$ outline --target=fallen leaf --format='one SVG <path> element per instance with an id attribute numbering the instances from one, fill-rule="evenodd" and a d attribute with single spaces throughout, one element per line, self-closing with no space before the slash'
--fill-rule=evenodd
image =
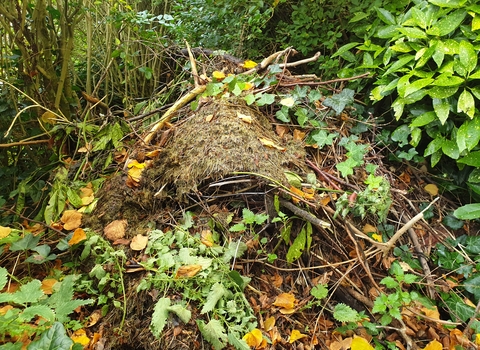
<path id="1" fill-rule="evenodd" d="M 55 279 L 49 278 L 45 278 L 47 279 L 42 280 L 40 289 L 47 295 L 51 295 L 53 292 L 53 287 L 58 281 Z"/>
<path id="2" fill-rule="evenodd" d="M 82 201 L 82 205 L 84 206 L 88 205 L 92 203 L 94 199 L 94 193 L 91 187 L 91 183 L 89 183 L 90 186 L 87 185 L 87 186 L 80 189 L 80 197 Z"/>
<path id="3" fill-rule="evenodd" d="M 372 225 L 368 224 L 367 224 L 363 227 L 362 232 L 366 234 L 371 233 L 377 233 L 378 231 L 378 229 Z"/>
<path id="4" fill-rule="evenodd" d="M 0 239 L 4 238 L 10 235 L 11 231 L 11 228 L 7 227 L 0 226 Z"/>
<path id="5" fill-rule="evenodd" d="M 478 347 L 480 344 L 480 333 L 477 333 L 475 337 L 475 343 Z"/>
<path id="6" fill-rule="evenodd" d="M 88 345 L 90 342 L 90 340 L 86 334 L 86 331 L 83 329 L 79 329 L 75 331 L 70 338 L 76 343 L 78 343 L 84 346 L 84 347 Z"/>
<path id="7" fill-rule="evenodd" d="M 305 137 L 306 133 L 298 129 L 294 129 L 293 134 L 293 139 L 296 141 L 303 141 L 303 140 Z"/>
<path id="8" fill-rule="evenodd" d="M 241 119 L 244 122 L 250 124 L 252 123 L 252 117 L 248 115 L 245 115 L 239 112 L 237 112 L 237 117 Z"/>
<path id="9" fill-rule="evenodd" d="M 282 151 L 283 151 L 287 150 L 283 147 L 277 145 L 272 141 L 268 139 L 259 137 L 258 139 L 264 146 L 275 149 Z"/>
<path id="10" fill-rule="evenodd" d="M 206 122 L 209 122 L 213 119 L 214 115 L 212 114 L 210 114 L 206 116 L 205 119 Z"/>
<path id="11" fill-rule="evenodd" d="M 261 349 L 262 344 L 264 341 L 266 345 L 266 341 L 263 338 L 262 332 L 258 329 L 256 328 L 244 335 L 243 339 L 249 346 L 254 348 L 255 349 Z"/>
<path id="12" fill-rule="evenodd" d="M 424 188 L 426 192 L 433 196 L 439 195 L 438 194 L 439 191 L 437 186 L 433 184 L 427 184 Z"/>
<path id="13" fill-rule="evenodd" d="M 139 163 L 136 159 L 132 160 L 128 163 L 127 167 L 131 169 L 131 168 L 144 169 L 146 165 L 144 164 L 146 163 Z"/>
<path id="14" fill-rule="evenodd" d="M 212 74 L 213 78 L 214 78 L 219 81 L 223 80 L 225 77 L 225 73 L 220 71 L 214 71 Z"/>
<path id="15" fill-rule="evenodd" d="M 88 143 L 84 146 L 79 148 L 77 152 L 80 153 L 87 153 L 91 151 L 92 147 L 93 146 L 89 143 Z"/>
<path id="16" fill-rule="evenodd" d="M 76 228 L 74 232 L 72 237 L 68 242 L 69 246 L 72 246 L 87 239 L 87 237 L 85 231 L 81 228 Z"/>
<path id="17" fill-rule="evenodd" d="M 267 332 L 271 330 L 272 330 L 275 325 L 276 320 L 275 319 L 273 316 L 271 316 L 265 320 L 264 324 L 264 328 Z"/>
<path id="18" fill-rule="evenodd" d="M 275 300 L 273 304 L 274 305 L 281 308 L 288 309 L 293 309 L 294 307 L 295 301 L 295 297 L 293 294 L 289 293 L 283 293 L 279 295 L 278 295 Z"/>
<path id="19" fill-rule="evenodd" d="M 294 330 L 293 329 L 289 338 L 289 343 L 291 344 L 297 340 L 301 339 L 307 336 L 308 335 L 303 334 L 299 331 L 295 329 Z"/>
<path id="20" fill-rule="evenodd" d="M 295 101 L 292 97 L 288 97 L 280 100 L 280 104 L 287 107 L 293 107 L 295 103 Z"/>
<path id="21" fill-rule="evenodd" d="M 46 112 L 42 114 L 41 119 L 44 123 L 52 124 L 52 125 L 56 124 L 56 118 L 55 114 L 49 111 L 46 111 Z"/>
<path id="22" fill-rule="evenodd" d="M 0 307 L 0 315 L 4 315 L 10 310 L 14 308 L 12 305 L 6 305 L 2 307 Z"/>
<path id="23" fill-rule="evenodd" d="M 287 126 L 283 125 L 276 125 L 275 130 L 276 134 L 281 138 L 283 139 L 285 135 L 289 132 L 289 128 Z"/>
<path id="24" fill-rule="evenodd" d="M 443 347 L 442 343 L 441 343 L 436 340 L 434 340 L 430 342 L 425 346 L 424 350 L 442 350 L 443 348 Z"/>
<path id="25" fill-rule="evenodd" d="M 246 82 L 242 90 L 244 91 L 252 89 L 256 86 L 255 85 L 249 82 Z"/>
<path id="26" fill-rule="evenodd" d="M 351 350 L 374 350 L 374 347 L 370 345 L 368 341 L 365 339 L 361 337 L 354 337 L 354 338 L 351 343 L 351 347 L 350 345 Z"/>
<path id="27" fill-rule="evenodd" d="M 374 233 L 376 234 L 372 234 L 372 238 L 376 241 L 379 242 L 383 242 L 383 238 L 381 234 Z"/>
<path id="28" fill-rule="evenodd" d="M 251 60 L 245 60 L 242 66 L 243 66 L 243 68 L 249 69 L 253 68 L 257 66 L 257 63 Z"/>
<path id="29" fill-rule="evenodd" d="M 139 234 L 134 237 L 133 237 L 131 242 L 130 244 L 130 248 L 135 251 L 139 251 L 144 249 L 146 246 L 148 242 L 148 236 L 144 236 L 140 234 Z"/>
<path id="30" fill-rule="evenodd" d="M 428 317 L 436 320 L 440 320 L 440 315 L 438 310 L 436 306 L 432 307 L 434 308 L 427 308 L 425 307 L 421 308 L 421 311 Z"/>
<path id="31" fill-rule="evenodd" d="M 63 227 L 66 230 L 73 230 L 77 228 L 81 225 L 82 214 L 75 210 L 68 210 L 64 211 L 62 216 L 61 221 L 64 224 Z"/>
<path id="32" fill-rule="evenodd" d="M 160 150 L 158 149 L 150 151 L 146 153 L 145 152 L 145 156 L 151 159 L 155 158 L 156 157 L 157 157 L 160 152 Z"/>
<path id="33" fill-rule="evenodd" d="M 91 327 L 96 324 L 98 323 L 98 322 L 101 318 L 101 314 L 102 314 L 100 309 L 96 309 L 88 318 L 88 323 L 86 327 Z"/>
<path id="34" fill-rule="evenodd" d="M 276 273 L 276 274 L 269 279 L 271 280 L 273 287 L 274 285 L 277 289 L 278 288 L 282 285 L 283 281 L 283 277 L 279 274 Z"/>
<path id="35" fill-rule="evenodd" d="M 114 241 L 118 239 L 123 238 L 125 235 L 125 229 L 128 224 L 126 220 L 115 220 L 107 225 L 104 229 L 104 233 L 107 239 L 111 240 L 109 241 Z"/>
<path id="36" fill-rule="evenodd" d="M 142 177 L 141 175 L 144 169 L 145 168 L 141 168 L 133 167 L 128 170 L 128 177 L 134 181 L 134 182 L 139 183 Z"/>
<path id="37" fill-rule="evenodd" d="M 175 279 L 182 278 L 187 278 L 195 276 L 196 274 L 202 270 L 202 266 L 200 265 L 192 264 L 194 265 L 180 266 L 175 276 Z"/>
<path id="38" fill-rule="evenodd" d="M 201 243 L 208 247 L 212 247 L 214 244 L 213 234 L 211 230 L 207 229 L 208 230 L 202 230 L 201 233 Z"/>

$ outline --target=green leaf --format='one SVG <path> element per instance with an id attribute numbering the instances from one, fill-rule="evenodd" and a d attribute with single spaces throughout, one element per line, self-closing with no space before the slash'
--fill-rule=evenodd
<path id="1" fill-rule="evenodd" d="M 33 280 L 21 286 L 19 290 L 12 294 L 10 293 L 4 293 L 0 294 L 0 303 L 5 302 L 11 302 L 22 305 L 25 305 L 29 303 L 33 303 L 37 302 L 40 298 L 44 296 L 44 292 L 41 289 L 41 282 L 38 280 Z"/>
<path id="2" fill-rule="evenodd" d="M 46 321 L 50 323 L 55 321 L 55 315 L 52 309 L 49 307 L 45 305 L 34 305 L 24 309 L 24 310 L 19 316 L 19 317 L 22 321 L 23 322 L 30 322 L 34 317 L 39 316 L 46 320 Z"/>
<path id="3" fill-rule="evenodd" d="M 442 144 L 442 149 L 443 153 L 453 159 L 458 159 L 460 154 L 456 141 L 448 140 L 444 140 Z"/>
<path id="4" fill-rule="evenodd" d="M 440 121 L 442 125 L 444 125 L 448 118 L 450 110 L 450 104 L 448 100 L 444 99 L 437 99 L 433 98 L 432 102 L 436 115 Z"/>
<path id="5" fill-rule="evenodd" d="M 429 89 L 427 93 L 431 96 L 429 97 L 441 99 L 450 97 L 456 93 L 459 87 L 457 86 L 446 87 L 442 86 L 436 86 L 430 89 Z"/>
<path id="6" fill-rule="evenodd" d="M 436 78 L 432 83 L 432 85 L 437 86 L 457 86 L 463 84 L 465 80 L 461 77 L 455 76 L 447 72 L 443 73 Z"/>
<path id="7" fill-rule="evenodd" d="M 229 332 L 228 335 L 228 342 L 237 350 L 250 350 L 250 346 L 247 344 L 245 340 L 238 338 L 240 337 L 232 332 Z"/>
<path id="8" fill-rule="evenodd" d="M 462 8 L 466 2 L 466 0 L 429 0 L 429 2 L 435 5 L 440 7 L 451 8 Z"/>
<path id="9" fill-rule="evenodd" d="M 459 27 L 466 15 L 466 11 L 462 9 L 458 9 L 452 13 L 450 13 L 428 29 L 427 30 L 427 35 L 440 36 L 445 36 L 449 34 Z"/>
<path id="10" fill-rule="evenodd" d="M 346 88 L 339 93 L 327 98 L 323 101 L 323 105 L 327 107 L 331 107 L 336 113 L 338 115 L 343 111 L 346 106 L 352 104 L 354 101 L 354 91 L 350 89 Z"/>
<path id="11" fill-rule="evenodd" d="M 200 312 L 202 314 L 212 311 L 217 303 L 227 292 L 227 291 L 222 283 L 218 282 L 214 284 L 213 284 L 209 293 L 206 299 L 206 301 Z"/>
<path id="12" fill-rule="evenodd" d="M 407 64 L 415 58 L 413 55 L 402 55 L 404 56 L 400 56 L 400 58 L 392 64 L 382 76 L 384 77 L 394 72 L 397 72 L 401 68 Z"/>
<path id="13" fill-rule="evenodd" d="M 322 148 L 326 145 L 332 145 L 334 140 L 338 137 L 338 133 L 335 132 L 331 133 L 327 133 L 327 131 L 323 130 L 318 130 L 318 129 L 311 132 L 308 137 L 306 143 L 312 145 L 312 144 L 316 144 L 320 150 Z"/>
<path id="14" fill-rule="evenodd" d="M 459 46 L 459 56 L 460 62 L 464 67 L 467 71 L 467 73 L 469 73 L 473 71 L 477 66 L 478 58 L 477 54 L 473 46 L 469 41 L 463 40 L 461 40 Z"/>
<path id="15" fill-rule="evenodd" d="M 74 342 L 67 336 L 64 326 L 60 322 L 55 322 L 49 330 L 41 334 L 40 339 L 34 341 L 28 345 L 27 350 L 63 350 L 70 349 Z"/>
<path id="16" fill-rule="evenodd" d="M 445 138 L 440 137 L 436 137 L 438 138 L 433 139 L 427 146 L 424 152 L 424 155 L 425 157 L 431 155 L 441 149 L 444 139 Z"/>
<path id="17" fill-rule="evenodd" d="M 395 25 L 396 23 L 395 17 L 387 10 L 382 8 L 375 8 L 376 11 L 378 16 L 385 24 L 390 25 Z"/>
<path id="18" fill-rule="evenodd" d="M 159 299 L 154 307 L 154 311 L 152 315 L 152 318 L 150 326 L 152 332 L 155 337 L 159 338 L 164 327 L 165 327 L 169 312 L 168 309 L 172 301 L 168 298 L 163 297 Z"/>
<path id="19" fill-rule="evenodd" d="M 454 230 L 457 230 L 462 228 L 464 224 L 464 222 L 463 221 L 456 218 L 452 215 L 447 215 L 442 219 L 442 223 L 448 227 Z"/>
<path id="20" fill-rule="evenodd" d="M 473 97 L 472 94 L 465 89 L 460 95 L 459 100 L 458 98 L 457 112 L 463 112 L 467 114 L 470 118 L 473 118 L 475 113 L 475 102 Z"/>
<path id="21" fill-rule="evenodd" d="M 359 165 L 357 161 L 356 161 L 352 158 L 347 158 L 347 160 L 343 162 L 337 163 L 336 166 L 337 170 L 341 172 L 343 178 L 345 178 L 349 175 L 353 175 L 353 168 Z"/>
<path id="22" fill-rule="evenodd" d="M 342 303 L 338 303 L 340 304 L 335 305 L 333 315 L 336 320 L 340 322 L 354 322 L 358 321 L 361 317 L 357 311 L 353 309 L 349 306 Z"/>
<path id="23" fill-rule="evenodd" d="M 344 52 L 348 51 L 353 48 L 361 44 L 358 42 L 353 42 L 346 44 L 341 47 L 331 56 L 332 58 L 335 57 L 342 55 Z"/>
<path id="24" fill-rule="evenodd" d="M 256 101 L 256 104 L 259 106 L 269 105 L 274 103 L 275 101 L 275 96 L 276 95 L 272 94 L 264 93 L 266 94 L 262 94 L 260 98 Z"/>
<path id="25" fill-rule="evenodd" d="M 8 281 L 8 272 L 5 267 L 0 267 L 0 290 L 4 290 L 3 289 Z"/>
<path id="26" fill-rule="evenodd" d="M 410 27 L 401 27 L 397 29 L 397 30 L 406 36 L 410 38 L 419 39 L 426 39 L 427 37 L 426 33 L 422 30 L 418 28 Z"/>
<path id="27" fill-rule="evenodd" d="M 290 117 L 289 116 L 289 108 L 286 106 L 282 106 L 282 108 L 276 112 L 276 118 L 281 121 L 286 123 L 290 123 L 291 121 Z"/>
<path id="28" fill-rule="evenodd" d="M 479 300 L 480 298 L 480 274 L 476 274 L 470 278 L 466 279 L 463 283 L 464 288 L 475 296 L 475 299 Z"/>
<path id="29" fill-rule="evenodd" d="M 458 208 L 454 211 L 453 215 L 457 218 L 463 220 L 471 220 L 480 218 L 480 203 L 476 203 L 472 204 L 468 204 Z"/>
<path id="30" fill-rule="evenodd" d="M 437 116 L 435 112 L 434 111 L 430 111 L 422 114 L 414 119 L 409 126 L 411 128 L 419 127 L 427 125 L 435 120 Z"/>
<path id="31" fill-rule="evenodd" d="M 412 7 L 411 10 L 412 18 L 416 25 L 421 28 L 424 29 L 426 29 L 427 25 L 427 15 L 417 7 Z"/>
<path id="32" fill-rule="evenodd" d="M 470 151 L 477 146 L 480 141 L 480 117 L 476 116 L 471 120 L 466 120 L 459 128 L 457 134 L 457 144 L 461 153 L 464 149 Z"/>
<path id="33" fill-rule="evenodd" d="M 238 258 L 242 256 L 248 248 L 246 244 L 240 240 L 236 241 L 234 241 L 230 242 L 227 249 L 224 254 L 223 259 L 224 262 L 226 263 L 230 262 L 232 258 Z"/>
<path id="34" fill-rule="evenodd" d="M 34 236 L 33 234 L 29 233 L 23 238 L 13 243 L 10 247 L 10 251 L 14 252 L 17 251 L 24 251 L 35 248 L 37 245 L 41 237 L 41 235 Z"/>
<path id="35" fill-rule="evenodd" d="M 244 99 L 246 101 L 247 105 L 250 105 L 255 102 L 256 98 L 257 97 L 253 94 L 249 94 L 245 96 Z"/>
<path id="36" fill-rule="evenodd" d="M 208 341 L 212 345 L 215 350 L 223 349 L 227 345 L 228 337 L 223 326 L 220 321 L 215 319 L 211 319 L 207 324 L 202 320 L 197 319 L 197 324 L 204 339 Z"/>
<path id="37" fill-rule="evenodd" d="M 292 263 L 292 262 L 297 260 L 302 254 L 306 246 L 307 237 L 306 233 L 306 229 L 304 225 L 301 230 L 288 250 L 286 257 L 288 263 Z"/>
<path id="38" fill-rule="evenodd" d="M 168 312 L 172 312 L 178 316 L 182 322 L 187 323 L 190 321 L 191 317 L 191 311 L 185 308 L 183 305 L 179 304 L 175 304 L 168 307 Z"/>
<path id="39" fill-rule="evenodd" d="M 327 297 L 328 295 L 328 289 L 326 284 L 318 284 L 312 288 L 310 292 L 312 296 L 314 296 L 317 300 L 321 300 Z"/>
<path id="40" fill-rule="evenodd" d="M 407 96 L 431 84 L 434 80 L 430 78 L 426 78 L 424 79 L 419 79 L 412 83 L 406 87 L 404 96 Z"/>

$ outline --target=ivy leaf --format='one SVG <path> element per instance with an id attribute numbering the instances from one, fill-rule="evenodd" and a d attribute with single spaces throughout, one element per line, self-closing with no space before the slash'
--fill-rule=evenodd
<path id="1" fill-rule="evenodd" d="M 65 328 L 63 326 L 60 322 L 55 322 L 49 330 L 41 334 L 40 339 L 34 341 L 28 345 L 28 350 L 53 350 L 70 349 L 73 343 L 73 342 L 66 334 Z"/>
<path id="2" fill-rule="evenodd" d="M 214 284 L 213 285 L 206 299 L 207 300 L 200 312 L 202 314 L 212 311 L 219 300 L 225 295 L 227 291 L 223 285 L 222 283 L 218 282 Z"/>
<path id="3" fill-rule="evenodd" d="M 326 98 L 323 102 L 324 106 L 332 108 L 336 113 L 336 115 L 338 115 L 343 111 L 346 106 L 353 103 L 354 101 L 354 91 L 350 89 L 344 89 L 343 91 L 338 94 L 334 94 L 333 96 Z"/>
<path id="4" fill-rule="evenodd" d="M 353 168 L 359 164 L 353 159 L 349 157 L 346 161 L 336 164 L 336 168 L 341 172 L 343 178 L 345 178 L 349 175 L 353 175 Z"/>
<path id="5" fill-rule="evenodd" d="M 269 105 L 275 102 L 275 95 L 273 94 L 262 94 L 260 98 L 256 101 L 256 104 L 259 106 Z"/>
<path id="6" fill-rule="evenodd" d="M 448 215 L 443 218 L 442 223 L 448 227 L 454 230 L 457 230 L 463 227 L 464 223 L 463 221 L 456 218 L 452 215 Z"/>
<path id="7" fill-rule="evenodd" d="M 338 133 L 328 133 L 324 130 L 315 130 L 310 133 L 310 134 L 307 140 L 307 144 L 316 144 L 320 150 L 322 148 L 326 145 L 332 145 L 332 144 L 334 140 L 338 135 Z"/>
<path id="8" fill-rule="evenodd" d="M 460 95 L 458 100 L 457 111 L 458 113 L 463 112 L 467 114 L 470 118 L 473 118 L 475 113 L 475 102 L 473 97 L 472 94 L 465 89 Z"/>
<path id="9" fill-rule="evenodd" d="M 40 235 L 34 236 L 33 234 L 29 233 L 23 238 L 13 243 L 10 247 L 10 251 L 14 252 L 17 251 L 24 251 L 35 248 L 37 245 L 40 239 Z"/>
<path id="10" fill-rule="evenodd" d="M 276 118 L 281 121 L 287 123 L 291 122 L 291 120 L 289 116 L 289 108 L 286 106 L 282 106 L 282 108 L 276 112 Z"/>
<path id="11" fill-rule="evenodd" d="M 244 99 L 246 101 L 247 105 L 250 105 L 255 102 L 256 98 L 254 94 L 249 94 L 245 96 Z"/>
<path id="12" fill-rule="evenodd" d="M 169 311 L 168 309 L 172 301 L 168 298 L 163 297 L 158 300 L 154 308 L 154 312 L 153 312 L 150 326 L 152 332 L 155 337 L 159 338 L 164 327 L 165 327 L 168 316 Z"/>
<path id="13" fill-rule="evenodd" d="M 219 350 L 224 348 L 228 340 L 228 337 L 223 326 L 219 321 L 215 319 L 211 319 L 207 324 L 202 320 L 197 320 L 197 324 L 203 337 L 211 344 L 215 350 Z"/>
<path id="14" fill-rule="evenodd" d="M 476 300 L 480 299 L 480 274 L 477 274 L 469 278 L 464 281 L 463 285 L 465 289 L 466 290 L 474 295 Z"/>

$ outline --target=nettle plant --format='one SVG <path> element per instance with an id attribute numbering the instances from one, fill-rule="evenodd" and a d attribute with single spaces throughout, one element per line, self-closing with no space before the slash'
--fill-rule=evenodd
<path id="1" fill-rule="evenodd" d="M 382 8 L 375 9 L 382 24 L 371 28 L 363 43 L 353 42 L 343 46 L 335 55 L 340 56 L 350 63 L 347 69 L 368 70 L 374 74 L 376 87 L 371 91 L 370 98 L 376 102 L 390 96 L 395 117 L 400 123 L 395 135 L 408 135 L 400 146 L 417 148 L 421 140 L 426 145 L 423 156 L 430 157 L 431 165 L 435 166 L 443 156 L 454 159 L 460 168 L 468 165 L 480 168 L 480 152 L 478 145 L 480 138 L 480 117 L 475 105 L 480 98 L 480 70 L 478 66 L 478 53 L 480 45 L 476 40 L 480 26 L 480 5 L 473 1 L 463 0 L 454 1 L 442 0 L 416 0 L 408 11 L 395 15 Z"/>

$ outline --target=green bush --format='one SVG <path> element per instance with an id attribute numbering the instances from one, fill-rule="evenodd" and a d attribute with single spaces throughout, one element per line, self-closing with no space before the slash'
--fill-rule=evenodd
<path id="1" fill-rule="evenodd" d="M 392 134 L 401 147 L 412 147 L 423 153 L 423 157 L 428 157 L 433 168 L 444 156 L 454 160 L 460 169 L 467 166 L 480 167 L 480 151 L 478 146 L 480 139 L 480 117 L 477 109 L 480 96 L 480 70 L 478 66 L 478 54 L 480 44 L 476 41 L 480 27 L 480 6 L 473 1 L 419 0 L 404 13 L 388 11 L 384 8 L 376 8 L 376 13 L 381 22 L 365 31 L 365 38 L 363 42 L 353 42 L 345 45 L 338 50 L 335 56 L 340 56 L 348 63 L 341 75 L 370 71 L 374 79 L 375 88 L 370 91 L 370 99 L 377 103 L 389 96 L 395 118 L 398 122 L 398 127 Z M 368 22 L 368 16 L 359 20 L 359 27 L 363 27 Z"/>

